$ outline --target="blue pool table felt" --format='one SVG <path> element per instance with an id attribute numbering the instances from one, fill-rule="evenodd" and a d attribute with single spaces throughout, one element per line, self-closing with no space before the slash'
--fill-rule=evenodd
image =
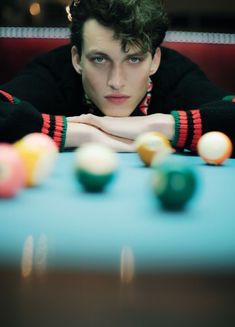
<path id="1" fill-rule="evenodd" d="M 198 177 L 198 188 L 195 196 L 184 210 L 180 212 L 171 212 L 163 210 L 153 193 L 151 185 L 152 168 L 145 168 L 136 153 L 124 153 L 118 154 L 119 166 L 117 175 L 105 192 L 96 194 L 86 193 L 75 179 L 74 170 L 74 152 L 67 152 L 59 154 L 55 167 L 50 177 L 40 186 L 23 190 L 14 198 L 6 200 L 0 198 L 0 265 L 20 266 L 23 246 L 27 237 L 32 236 L 35 254 L 41 238 L 46 239 L 47 263 L 48 267 L 57 268 L 70 267 L 84 269 L 119 270 L 121 250 L 126 247 L 132 250 L 136 269 L 140 271 L 177 270 L 233 270 L 235 266 L 235 159 L 229 159 L 223 165 L 218 167 L 205 165 L 199 157 L 187 155 L 172 155 L 172 159 L 181 161 L 194 168 Z"/>

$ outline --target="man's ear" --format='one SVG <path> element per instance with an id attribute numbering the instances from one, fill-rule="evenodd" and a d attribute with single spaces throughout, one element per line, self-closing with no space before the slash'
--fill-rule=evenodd
<path id="1" fill-rule="evenodd" d="M 77 50 L 76 46 L 72 46 L 71 52 L 72 64 L 77 73 L 81 74 L 82 72 L 81 62 L 80 57 Z"/>
<path id="2" fill-rule="evenodd" d="M 155 74 L 159 67 L 161 59 L 161 51 L 160 47 L 157 47 L 152 60 L 150 71 L 150 76 L 154 74 Z"/>

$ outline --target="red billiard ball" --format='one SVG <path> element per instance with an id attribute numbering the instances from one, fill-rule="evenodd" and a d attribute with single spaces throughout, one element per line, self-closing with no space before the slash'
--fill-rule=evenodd
<path id="1" fill-rule="evenodd" d="M 25 184 L 25 179 L 26 175 L 22 160 L 13 146 L 9 144 L 1 143 L 0 146 L 0 197 L 6 198 L 15 196 Z"/>

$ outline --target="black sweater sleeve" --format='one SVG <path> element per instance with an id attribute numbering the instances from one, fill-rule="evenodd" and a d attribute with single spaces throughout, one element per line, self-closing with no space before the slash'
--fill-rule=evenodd
<path id="1" fill-rule="evenodd" d="M 40 58 L 29 65 L 19 74 L 12 80 L 0 87 L 0 142 L 14 142 L 30 132 L 42 132 L 52 137 L 60 149 L 63 149 L 66 132 L 66 119 L 61 113 L 64 106 L 64 99 L 59 89 L 58 82 L 52 73 L 45 65 Z"/>
<path id="2" fill-rule="evenodd" d="M 13 102 L 7 101 L 9 99 L 3 100 L 3 94 L 1 94 L 0 107 L 0 142 L 7 142 L 12 143 L 29 133 L 36 132 L 41 132 L 43 124 L 43 119 L 41 114 L 29 103 L 24 101 L 20 102 L 15 98 L 13 96 Z M 9 98 L 9 94 L 5 93 L 4 98 L 7 94 Z"/>
<path id="3" fill-rule="evenodd" d="M 173 110 L 172 113 L 176 121 L 175 136 L 173 142 L 176 147 L 189 149 L 195 152 L 199 138 L 205 133 L 211 131 L 219 131 L 225 133 L 231 140 L 235 150 L 235 136 L 234 132 L 235 118 L 235 102 L 234 104 L 235 95 L 230 95 L 226 92 L 218 88 L 211 82 L 199 71 L 192 72 L 184 77 L 175 90 L 174 95 L 176 100 L 175 107 L 178 110 Z"/>
<path id="4" fill-rule="evenodd" d="M 235 96 L 218 87 L 212 82 L 207 77 L 198 66 L 185 57 L 175 52 L 171 51 L 171 60 L 167 60 L 168 50 L 165 54 L 165 59 L 168 63 L 165 67 L 161 75 L 163 80 L 163 93 L 167 94 L 166 99 L 166 111 L 171 112 L 175 119 L 176 126 L 175 131 L 175 136 L 173 140 L 173 144 L 176 148 L 196 151 L 197 143 L 202 134 L 211 131 L 220 131 L 226 134 L 231 140 L 235 150 L 235 135 L 234 131 L 235 121 Z M 168 76 L 172 76 L 172 80 L 166 81 Z M 164 63 L 164 55 L 163 60 Z"/>

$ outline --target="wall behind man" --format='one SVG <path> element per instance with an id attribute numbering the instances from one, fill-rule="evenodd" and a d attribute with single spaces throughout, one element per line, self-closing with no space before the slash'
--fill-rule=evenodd
<path id="1" fill-rule="evenodd" d="M 235 33 L 235 0 L 165 0 L 165 6 L 168 12 L 171 19 L 171 25 L 173 29 L 180 30 L 199 31 L 214 32 L 218 32 Z"/>
<path id="2" fill-rule="evenodd" d="M 171 21 L 171 29 L 176 30 L 212 32 L 216 32 L 235 33 L 235 0 L 165 0 L 165 6 L 169 14 Z M 39 26 L 43 27 L 60 26 L 66 27 L 68 23 L 66 9 L 70 2 L 70 0 L 0 0 L 0 26 Z"/>

